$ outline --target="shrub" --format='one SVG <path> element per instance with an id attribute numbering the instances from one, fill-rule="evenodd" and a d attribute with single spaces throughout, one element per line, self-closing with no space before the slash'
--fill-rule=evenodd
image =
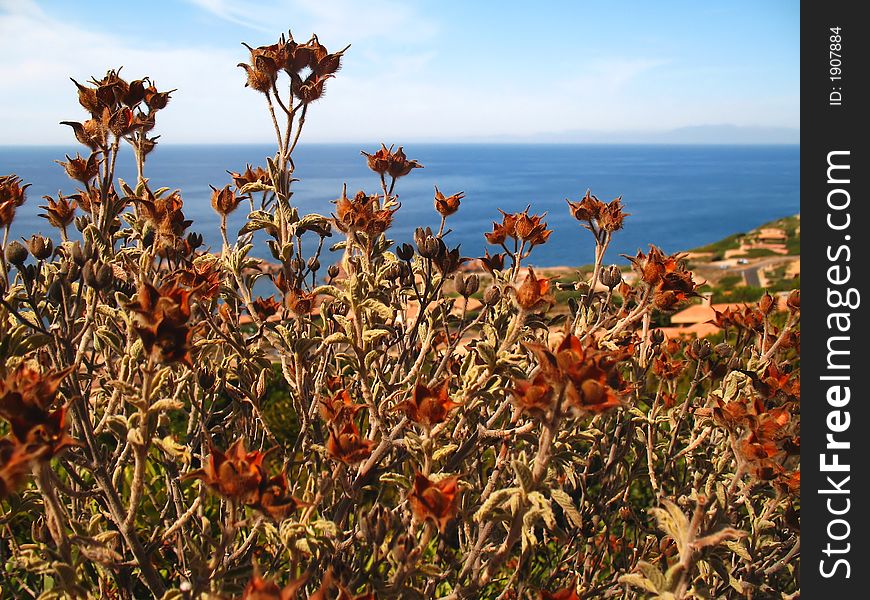
<path id="1" fill-rule="evenodd" d="M 3 242 L 0 413 L 5 423 L 0 448 L 2 591 L 6 597 L 209 598 L 430 598 L 769 597 L 796 592 L 798 560 L 799 293 L 791 295 L 787 314 L 774 319 L 769 295 L 750 307 L 717 315 L 723 343 L 666 341 L 650 324 L 694 296 L 696 283 L 678 255 L 665 255 L 655 245 L 631 258 L 637 284 L 627 285 L 619 269 L 602 265 L 606 249 L 626 218 L 621 199 L 603 202 L 589 192 L 567 208 L 597 244 L 590 276 L 574 283 L 568 310 L 552 311 L 554 289 L 527 264 L 552 233 L 540 214 L 504 214 L 485 235 L 496 253 L 481 258 L 479 274 L 443 234 L 464 195 L 434 192 L 442 226 L 395 244 L 389 237 L 400 181 L 421 165 L 393 146 L 365 153 L 375 191 L 341 192 L 330 214 L 300 214 L 292 202 L 294 153 L 308 113 L 344 60 L 344 51 L 331 53 L 314 37 L 305 44 L 283 37 L 274 45 L 250 49 L 246 85 L 264 97 L 278 148 L 262 167 L 237 168 L 228 184 L 213 187 L 212 206 L 222 218 L 222 252 L 206 254 L 184 213 L 182 195 L 146 178 L 147 157 L 157 143 L 152 131 L 172 97 L 146 79 L 125 82 L 115 70 L 76 88 L 88 120 L 66 122 L 87 152 L 61 163 L 80 189 L 45 201 L 45 215 L 60 237 Z M 0 225 L 7 231 L 27 188 L 16 176 L 0 179 Z M 133 151 L 139 170 L 135 183 L 115 178 L 115 159 L 121 151 Z M 242 208 L 250 212 L 241 232 L 227 231 L 226 215 Z M 271 265 L 252 257 L 255 235 L 269 247 Z M 326 243 L 334 237 L 340 260 L 324 269 Z M 268 298 L 252 291 L 263 280 L 275 289 Z M 468 299 L 482 290 L 483 305 L 469 312 Z"/>

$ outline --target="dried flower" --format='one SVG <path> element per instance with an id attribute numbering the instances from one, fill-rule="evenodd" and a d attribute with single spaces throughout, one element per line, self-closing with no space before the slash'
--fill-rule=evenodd
<path id="1" fill-rule="evenodd" d="M 267 515 L 275 521 L 280 522 L 287 518 L 298 509 L 308 505 L 293 496 L 290 492 L 290 487 L 285 473 L 270 478 L 260 466 L 260 483 L 256 495 L 256 500 L 251 503 L 252 507 Z"/>
<path id="2" fill-rule="evenodd" d="M 445 379 L 433 389 L 419 382 L 415 387 L 412 396 L 395 406 L 393 410 L 402 410 L 413 421 L 429 429 L 434 425 L 445 421 L 449 411 L 460 404 L 452 401 L 449 395 L 449 379 Z"/>
<path id="3" fill-rule="evenodd" d="M 146 185 L 144 189 L 144 196 L 130 198 L 139 205 L 144 218 L 150 223 L 154 230 L 160 234 L 174 238 L 182 236 L 185 230 L 193 222 L 185 219 L 182 209 L 183 202 L 178 191 L 159 196 L 155 196 Z"/>
<path id="4" fill-rule="evenodd" d="M 541 419 L 545 418 L 553 403 L 555 394 L 553 386 L 543 372 L 539 372 L 532 380 L 518 379 L 513 379 L 513 387 L 508 390 L 512 395 L 514 405 L 521 411 Z"/>
<path id="5" fill-rule="evenodd" d="M 539 600 L 580 600 L 580 597 L 577 593 L 576 578 L 570 585 L 560 590 L 553 592 L 549 592 L 542 590 L 540 591 Z"/>
<path id="6" fill-rule="evenodd" d="M 42 196 L 47 201 L 47 205 L 38 207 L 47 211 L 38 215 L 48 220 L 51 225 L 59 229 L 64 230 L 73 222 L 77 205 L 75 201 L 71 202 L 69 198 L 59 193 L 57 200 L 49 196 Z"/>
<path id="7" fill-rule="evenodd" d="M 211 197 L 211 203 L 212 207 L 221 217 L 225 217 L 234 211 L 246 196 L 237 196 L 230 186 L 231 185 L 227 185 L 219 190 L 209 185 L 213 191 Z"/>
<path id="8" fill-rule="evenodd" d="M 315 311 L 317 304 L 317 294 L 306 292 L 297 288 L 293 288 L 288 291 L 285 297 L 286 306 L 296 315 L 300 317 L 310 314 Z"/>
<path id="9" fill-rule="evenodd" d="M 533 268 L 529 267 L 527 276 L 521 285 L 515 289 L 515 299 L 517 304 L 524 310 L 536 310 L 547 307 L 547 308 L 555 302 L 555 298 L 550 293 L 550 281 L 547 279 L 538 279 L 535 274 Z"/>
<path id="10" fill-rule="evenodd" d="M 259 320 L 264 321 L 276 314 L 281 307 L 281 303 L 275 300 L 273 296 L 267 298 L 259 297 L 253 300 L 252 304 L 257 317 Z"/>
<path id="11" fill-rule="evenodd" d="M 464 197 L 464 192 L 459 192 L 447 197 L 435 186 L 435 208 L 440 215 L 445 218 L 457 212 L 460 206 L 460 202 Z"/>
<path id="12" fill-rule="evenodd" d="M 86 185 L 98 174 L 99 163 L 97 159 L 98 154 L 94 152 L 86 159 L 82 157 L 78 154 L 73 158 L 66 156 L 68 162 L 55 161 L 64 168 L 69 177 Z"/>
<path id="13" fill-rule="evenodd" d="M 34 234 L 30 238 L 26 243 L 29 250 L 37 260 L 44 260 L 51 256 L 53 249 L 53 243 L 50 239 L 43 236 Z"/>
<path id="14" fill-rule="evenodd" d="M 372 154 L 362 152 L 363 155 L 367 157 L 367 164 L 371 170 L 382 175 L 389 175 L 394 179 L 402 177 L 408 174 L 414 169 L 424 167 L 415 160 L 408 160 L 401 146 L 394 152 L 392 151 L 393 145 L 389 149 L 382 143 L 382 148 Z"/>
<path id="15" fill-rule="evenodd" d="M 0 176 L 0 228 L 7 227 L 12 223 L 17 208 L 21 206 L 25 201 L 25 190 L 30 184 L 21 185 L 21 179 L 15 175 L 7 175 L 5 176 Z"/>
<path id="16" fill-rule="evenodd" d="M 187 324 L 191 314 L 190 303 L 191 292 L 170 283 L 158 289 L 144 281 L 139 287 L 137 299 L 125 305 L 127 309 L 134 312 L 136 324 L 135 329 L 143 343 L 145 350 L 159 361 L 165 363 L 181 362 L 193 368 L 189 353 L 193 331 Z"/>
<path id="17" fill-rule="evenodd" d="M 455 517 L 458 510 L 459 495 L 458 490 L 458 477 L 452 476 L 433 481 L 418 471 L 415 475 L 413 487 L 408 496 L 408 500 L 415 518 L 421 521 L 432 521 L 443 532 L 447 524 Z"/>
<path id="18" fill-rule="evenodd" d="M 329 436 L 327 440 L 327 451 L 332 458 L 349 465 L 358 464 L 369 457 L 376 443 L 374 440 L 367 440 L 362 437 L 356 425 L 351 421 L 347 419 L 340 428 L 331 425 L 329 429 Z"/>
<path id="19" fill-rule="evenodd" d="M 365 408 L 365 404 L 354 403 L 347 389 L 341 388 L 332 396 L 325 399 L 321 399 L 319 406 L 319 411 L 322 418 L 328 423 L 336 425 L 345 423 L 353 420 L 357 412 Z"/>
<path id="20" fill-rule="evenodd" d="M 267 171 L 261 167 L 254 168 L 248 163 L 244 172 L 240 173 L 226 171 L 231 177 L 236 188 L 240 191 L 246 184 L 257 183 L 267 185 L 271 185 L 271 180 Z"/>
<path id="21" fill-rule="evenodd" d="M 7 446 L 4 451 L 19 461 L 25 460 L 25 454 L 32 460 L 47 460 L 58 455 L 67 447 L 81 445 L 67 434 L 68 428 L 66 417 L 68 406 L 52 408 L 56 402 L 58 388 L 62 380 L 72 372 L 72 368 L 47 374 L 42 374 L 22 364 L 0 381 L 0 415 L 9 422 L 15 444 L 25 445 L 26 450 L 21 450 Z"/>
<path id="22" fill-rule="evenodd" d="M 256 502 L 263 477 L 262 464 L 267 454 L 259 451 L 248 452 L 243 439 L 239 438 L 224 452 L 212 445 L 208 458 L 204 467 L 191 472 L 185 475 L 184 479 L 199 479 L 210 489 L 223 497 L 236 500 L 243 503 Z"/>

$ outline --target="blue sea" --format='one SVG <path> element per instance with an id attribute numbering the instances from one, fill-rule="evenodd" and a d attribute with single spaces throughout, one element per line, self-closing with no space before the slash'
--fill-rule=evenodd
<path id="1" fill-rule="evenodd" d="M 465 256 L 482 256 L 486 243 L 483 235 L 500 216 L 498 210 L 521 211 L 531 204 L 531 213 L 547 213 L 545 220 L 554 231 L 548 243 L 535 249 L 529 262 L 541 266 L 590 264 L 593 260 L 591 236 L 568 214 L 565 199 L 579 200 L 588 188 L 603 201 L 622 195 L 629 216 L 615 237 L 607 260 L 624 263 L 619 254 L 632 254 L 653 242 L 669 252 L 697 247 L 783 216 L 799 213 L 799 146 L 550 145 L 414 144 L 405 146 L 407 156 L 425 165 L 399 181 L 396 190 L 402 205 L 389 236 L 398 243 L 411 241 L 416 226 L 438 226 L 440 219 L 433 206 L 434 185 L 447 195 L 463 190 L 466 196 L 458 213 L 448 219 L 450 245 L 460 244 Z M 195 221 L 189 230 L 201 232 L 212 249 L 220 249 L 219 220 L 211 208 L 209 183 L 219 188 L 230 182 L 226 170 L 243 171 L 246 163 L 261 166 L 272 152 L 270 145 L 193 145 L 159 145 L 145 165 L 152 190 L 163 186 L 181 189 L 186 217 Z M 379 189 L 378 177 L 368 170 L 359 150 L 374 151 L 379 145 L 313 144 L 299 147 L 293 155 L 298 179 L 292 200 L 302 213 L 330 214 L 345 182 L 350 194 L 360 189 L 375 194 Z M 12 235 L 27 236 L 34 232 L 55 233 L 45 220 L 38 216 L 43 194 L 74 193 L 75 185 L 53 161 L 82 149 L 73 145 L 66 147 L 0 147 L 0 174 L 15 173 L 31 184 L 26 204 L 19 209 Z M 130 183 L 136 180 L 130 149 L 125 147 L 118 165 L 118 175 Z M 246 202 L 230 218 L 231 231 L 244 223 Z M 269 257 L 261 239 L 255 255 Z"/>

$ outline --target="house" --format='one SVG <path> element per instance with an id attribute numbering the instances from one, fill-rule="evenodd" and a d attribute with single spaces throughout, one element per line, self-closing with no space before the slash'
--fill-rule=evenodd
<path id="1" fill-rule="evenodd" d="M 787 241 L 788 237 L 785 231 L 780 228 L 762 228 L 757 231 L 755 237 L 757 241 L 763 244 L 783 244 Z"/>

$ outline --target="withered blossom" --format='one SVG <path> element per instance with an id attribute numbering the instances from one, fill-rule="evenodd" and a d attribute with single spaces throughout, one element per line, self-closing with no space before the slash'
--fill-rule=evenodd
<path id="1" fill-rule="evenodd" d="M 224 188 L 218 189 L 210 185 L 209 187 L 212 189 L 211 202 L 212 207 L 218 215 L 224 218 L 234 211 L 245 197 L 238 195 L 232 190 L 230 185 L 226 185 Z"/>
<path id="2" fill-rule="evenodd" d="M 513 215 L 515 220 L 513 227 L 517 238 L 522 241 L 528 243 L 532 246 L 543 244 L 547 241 L 552 233 L 552 230 L 546 230 L 547 224 L 542 220 L 545 214 L 539 215 L 530 215 L 527 208 L 524 212 Z"/>
<path id="3" fill-rule="evenodd" d="M 545 397 L 543 384 L 546 382 L 555 389 L 563 389 L 566 407 L 573 413 L 579 415 L 605 412 L 622 405 L 626 385 L 617 369 L 618 363 L 626 359 L 633 351 L 632 347 L 613 350 L 603 350 L 595 347 L 593 342 L 582 343 L 575 335 L 567 335 L 554 352 L 542 345 L 530 343 L 525 345 L 538 359 L 541 374 L 543 379 L 532 382 L 535 387 L 534 392 L 542 403 Z M 515 380 L 514 388 L 519 389 Z"/>
<path id="4" fill-rule="evenodd" d="M 645 254 L 639 250 L 635 257 L 623 255 L 631 261 L 641 280 L 653 288 L 652 300 L 655 307 L 664 312 L 671 312 L 688 299 L 697 296 L 696 288 L 698 284 L 694 283 L 692 272 L 686 269 L 683 259 L 685 255 L 677 254 L 667 256 L 656 246 L 651 245 L 649 253 Z"/>
<path id="5" fill-rule="evenodd" d="M 679 360 L 670 360 L 666 354 L 661 352 L 660 356 L 656 357 L 653 364 L 653 371 L 660 377 L 666 380 L 674 380 L 678 379 L 685 369 L 685 361 Z"/>
<path id="6" fill-rule="evenodd" d="M 181 269 L 176 273 L 175 279 L 177 286 L 185 286 L 191 290 L 192 295 L 205 299 L 214 299 L 219 292 L 223 279 L 223 271 L 220 260 L 212 255 L 204 254 L 199 256 L 188 266 Z"/>
<path id="7" fill-rule="evenodd" d="M 477 258 L 486 271 L 492 274 L 496 271 L 500 271 L 504 269 L 504 265 L 506 256 L 506 253 L 497 253 L 493 255 L 489 254 L 488 249 L 485 249 L 485 256 Z"/>
<path id="8" fill-rule="evenodd" d="M 50 196 L 43 196 L 43 198 L 48 204 L 38 207 L 46 211 L 38 215 L 48 220 L 51 225 L 59 229 L 64 230 L 74 221 L 77 204 L 74 200 L 71 202 L 69 197 L 63 195 L 59 192 L 57 200 Z"/>
<path id="9" fill-rule="evenodd" d="M 285 299 L 286 306 L 297 316 L 300 317 L 308 315 L 315 311 L 317 304 L 317 294 L 307 292 L 297 288 L 290 288 L 286 294 Z"/>
<path id="10" fill-rule="evenodd" d="M 521 411 L 537 418 L 544 419 L 553 404 L 555 396 L 555 389 L 543 372 L 538 372 L 532 380 L 516 379 L 512 381 L 512 387 L 508 389 L 512 396 L 513 404 Z"/>
<path id="11" fill-rule="evenodd" d="M 95 151 L 106 148 L 107 142 L 107 137 L 108 131 L 107 124 L 101 119 L 92 118 L 84 122 L 62 121 L 61 124 L 67 125 L 72 128 L 77 141 L 91 149 L 91 151 Z"/>
<path id="12" fill-rule="evenodd" d="M 10 175 L 0 176 L 0 227 L 8 227 L 14 219 L 16 209 L 25 203 L 26 195 L 25 191 L 30 184 L 21 185 L 21 179 L 17 176 L 11 173 Z"/>
<path id="13" fill-rule="evenodd" d="M 74 203 L 84 211 L 93 214 L 97 208 L 103 202 L 100 190 L 96 187 L 92 187 L 85 190 L 78 190 L 76 194 L 69 195 L 69 198 L 75 201 Z M 112 186 L 107 194 L 111 198 L 118 198 Z"/>
<path id="14" fill-rule="evenodd" d="M 550 293 L 550 281 L 547 279 L 538 279 L 532 267 L 528 267 L 528 274 L 521 285 L 515 289 L 515 300 L 518 306 L 525 310 L 537 310 L 550 307 L 555 301 L 555 297 Z"/>
<path id="15" fill-rule="evenodd" d="M 299 594 L 309 578 L 307 573 L 301 577 L 292 581 L 282 588 L 273 582 L 262 578 L 259 573 L 258 569 L 255 568 L 253 575 L 244 590 L 242 595 L 238 600 L 294 600 L 301 599 Z"/>
<path id="16" fill-rule="evenodd" d="M 67 405 L 56 407 L 58 388 L 62 380 L 72 372 L 72 368 L 46 374 L 33 370 L 22 363 L 13 371 L 0 380 L 0 414 L 10 425 L 11 433 L 0 446 L 3 461 L 0 465 L 0 486 L 7 493 L 16 488 L 23 478 L 25 466 L 39 460 L 45 461 L 57 456 L 67 447 L 82 445 L 68 434 Z"/>
<path id="17" fill-rule="evenodd" d="M 374 238 L 383 233 L 391 226 L 394 213 L 396 209 L 379 209 L 379 196 L 369 196 L 360 190 L 351 201 L 343 190 L 342 197 L 335 201 L 336 205 L 335 223 L 339 230 L 345 233 L 362 232 L 370 238 Z"/>
<path id="18" fill-rule="evenodd" d="M 360 153 L 367 157 L 367 165 L 373 171 L 383 176 L 388 175 L 395 179 L 408 175 L 414 168 L 422 168 L 424 167 L 415 160 L 408 160 L 401 146 L 393 153 L 393 145 L 388 149 L 383 143 L 381 148 L 372 154 L 363 151 Z"/>
<path id="19" fill-rule="evenodd" d="M 452 476 L 433 481 L 420 472 L 416 472 L 413 486 L 407 497 L 414 516 L 418 521 L 425 522 L 429 521 L 434 523 L 439 530 L 443 532 L 447 524 L 457 515 L 459 498 L 458 477 Z"/>
<path id="20" fill-rule="evenodd" d="M 339 425 L 345 422 L 353 420 L 357 412 L 365 408 L 366 405 L 353 402 L 349 392 L 344 388 L 340 388 L 330 397 L 322 398 L 318 406 L 320 415 L 327 423 Z"/>
<path id="21" fill-rule="evenodd" d="M 328 453 L 332 458 L 348 465 L 355 465 L 367 459 L 371 454 L 372 450 L 377 443 L 373 440 L 369 440 L 362 437 L 355 423 L 351 420 L 346 420 L 338 427 L 331 424 L 329 428 L 329 434 L 326 445 Z"/>
<path id="22" fill-rule="evenodd" d="M 571 214 L 577 220 L 584 223 L 584 227 L 597 234 L 599 230 L 611 233 L 622 228 L 625 217 L 630 215 L 624 212 L 621 196 L 607 203 L 601 201 L 588 190 L 580 202 L 567 201 Z"/>
<path id="23" fill-rule="evenodd" d="M 246 164 L 246 170 L 240 173 L 227 171 L 237 189 L 240 190 L 246 185 L 252 183 L 271 184 L 271 180 L 267 171 L 261 167 L 253 168 L 250 164 Z"/>
<path id="24" fill-rule="evenodd" d="M 193 330 L 187 325 L 191 312 L 190 303 L 191 291 L 170 283 L 158 288 L 144 281 L 139 287 L 136 299 L 127 304 L 126 308 L 135 314 L 135 330 L 142 341 L 144 349 L 160 362 L 166 363 L 181 362 L 192 368 L 192 364 L 189 352 Z"/>
<path id="25" fill-rule="evenodd" d="M 255 499 L 250 504 L 254 509 L 258 510 L 277 522 L 283 521 L 300 508 L 307 506 L 307 504 L 296 498 L 290 492 L 290 486 L 284 473 L 270 477 L 260 466 L 260 480 Z"/>
<path id="26" fill-rule="evenodd" d="M 66 156 L 67 162 L 58 161 L 54 161 L 58 164 L 62 166 L 69 177 L 86 185 L 97 176 L 99 167 L 98 153 L 92 152 L 87 159 L 82 157 L 77 153 L 75 157 Z"/>
<path id="27" fill-rule="evenodd" d="M 403 411 L 409 419 L 428 428 L 445 421 L 450 410 L 462 404 L 451 401 L 449 393 L 449 378 L 445 378 L 442 382 L 431 388 L 421 383 L 417 383 L 411 397 L 396 405 L 393 410 Z"/>
<path id="28" fill-rule="evenodd" d="M 25 480 L 32 470 L 33 462 L 41 458 L 45 454 L 45 449 L 29 447 L 13 437 L 0 438 L 0 498 L 4 498 L 16 492 L 23 484 Z"/>
<path id="29" fill-rule="evenodd" d="M 458 246 L 448 251 L 442 240 L 438 237 L 440 252 L 434 257 L 433 261 L 436 267 L 443 276 L 446 277 L 455 272 L 461 265 L 469 260 L 467 257 L 462 257 L 460 251 L 460 247 Z"/>
<path id="30" fill-rule="evenodd" d="M 569 586 L 554 592 L 550 592 L 543 590 L 540 591 L 539 596 L 539 600 L 581 600 L 577 592 L 576 578 Z"/>
<path id="31" fill-rule="evenodd" d="M 464 192 L 459 192 L 449 196 L 446 196 L 435 186 L 435 208 L 440 215 L 445 218 L 457 212 L 460 206 L 460 202 L 464 197 Z"/>
<path id="32" fill-rule="evenodd" d="M 144 89 L 144 99 L 150 111 L 154 112 L 163 109 L 167 106 L 170 99 L 170 94 L 177 90 L 172 90 L 161 92 L 156 89 L 154 85 L 151 85 Z"/>
<path id="33" fill-rule="evenodd" d="M 262 321 L 266 320 L 277 313 L 281 308 L 281 303 L 275 300 L 273 296 L 266 297 L 268 298 L 259 297 L 253 300 L 252 304 L 257 317 Z"/>
<path id="34" fill-rule="evenodd" d="M 172 237 L 180 237 L 193 221 L 185 219 L 183 212 L 183 202 L 179 191 L 163 194 L 156 197 L 146 184 L 143 196 L 131 198 L 139 207 L 145 220 L 149 222 L 155 231 L 162 235 Z"/>
<path id="35" fill-rule="evenodd" d="M 204 466 L 185 475 L 183 479 L 199 479 L 210 489 L 221 496 L 244 503 L 256 502 L 264 474 L 262 467 L 266 454 L 259 451 L 247 451 L 243 438 L 239 438 L 224 452 L 212 445 L 207 461 Z"/>

